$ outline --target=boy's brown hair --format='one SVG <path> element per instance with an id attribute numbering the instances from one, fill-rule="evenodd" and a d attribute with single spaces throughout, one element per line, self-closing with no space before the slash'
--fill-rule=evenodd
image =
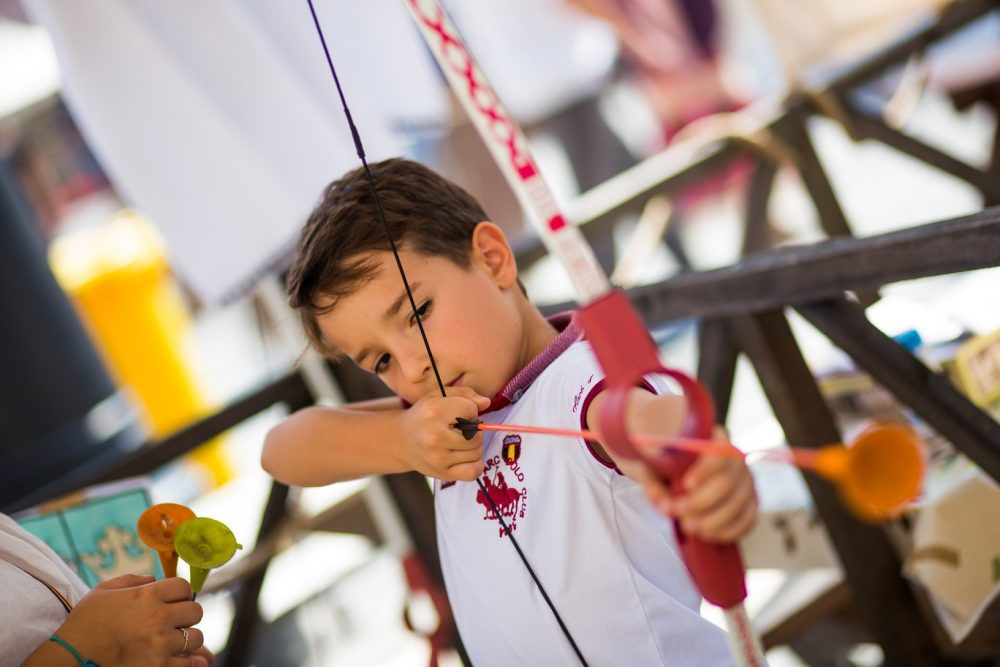
<path id="1" fill-rule="evenodd" d="M 341 353 L 324 340 L 316 318 L 334 307 L 338 299 L 348 295 L 372 278 L 377 266 L 370 256 L 372 252 L 390 251 L 391 247 L 363 168 L 356 168 L 326 187 L 319 203 L 311 213 L 301 234 L 296 252 L 287 277 L 287 294 L 290 306 L 298 312 L 309 342 L 324 355 L 336 356 Z M 398 157 L 369 165 L 383 212 L 398 248 L 433 256 L 443 257 L 464 268 L 470 266 L 472 232 L 479 223 L 488 219 L 478 202 L 463 189 L 419 163 Z"/>

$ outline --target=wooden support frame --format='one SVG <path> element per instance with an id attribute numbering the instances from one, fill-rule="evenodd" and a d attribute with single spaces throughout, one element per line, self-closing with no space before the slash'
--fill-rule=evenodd
<path id="1" fill-rule="evenodd" d="M 940 665 L 942 657 L 916 604 L 915 598 L 900 574 L 902 564 L 887 536 L 880 527 L 861 523 L 846 510 L 832 485 L 809 475 L 804 478 L 833 543 L 850 589 L 868 628 L 882 647 L 887 665 L 914 667 Z M 800 352 L 783 313 L 779 311 L 766 311 L 734 319 L 734 324 L 741 347 L 752 362 L 765 393 L 789 441 L 801 447 L 817 447 L 842 440 L 836 425 Z"/>

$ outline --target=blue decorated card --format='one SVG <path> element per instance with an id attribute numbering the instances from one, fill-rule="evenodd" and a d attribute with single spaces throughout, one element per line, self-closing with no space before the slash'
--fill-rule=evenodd
<path id="1" fill-rule="evenodd" d="M 45 542 L 69 564 L 87 584 L 91 586 L 123 574 L 151 574 L 161 579 L 163 573 L 157 556 L 139 540 L 136 530 L 137 519 L 151 504 L 149 479 L 139 478 L 95 486 L 17 514 L 14 517 L 22 527 Z"/>

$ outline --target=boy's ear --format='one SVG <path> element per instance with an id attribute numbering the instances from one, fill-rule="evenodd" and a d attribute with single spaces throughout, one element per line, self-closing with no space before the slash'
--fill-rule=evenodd
<path id="1" fill-rule="evenodd" d="M 505 288 L 517 284 L 517 267 L 513 251 L 503 231 L 494 223 L 487 221 L 478 223 L 472 234 L 472 256 L 474 262 L 480 262 L 494 278 L 498 286 Z"/>

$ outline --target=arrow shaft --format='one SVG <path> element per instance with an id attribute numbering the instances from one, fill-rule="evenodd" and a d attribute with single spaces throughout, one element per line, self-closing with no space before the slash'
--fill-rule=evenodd
<path id="1" fill-rule="evenodd" d="M 746 454 L 729 443 L 713 440 L 694 438 L 672 437 L 662 437 L 647 435 L 631 435 L 632 439 L 638 444 L 650 447 L 667 448 L 701 454 L 707 454 L 740 458 L 746 458 Z M 589 429 L 570 429 L 517 424 L 505 424 L 479 423 L 476 428 L 481 431 L 513 433 L 528 433 L 572 437 L 599 442 L 603 440 L 600 431 Z M 770 449 L 754 453 L 757 457 L 776 459 L 806 469 L 815 469 L 817 452 L 811 449 L 793 448 L 783 449 Z"/>

